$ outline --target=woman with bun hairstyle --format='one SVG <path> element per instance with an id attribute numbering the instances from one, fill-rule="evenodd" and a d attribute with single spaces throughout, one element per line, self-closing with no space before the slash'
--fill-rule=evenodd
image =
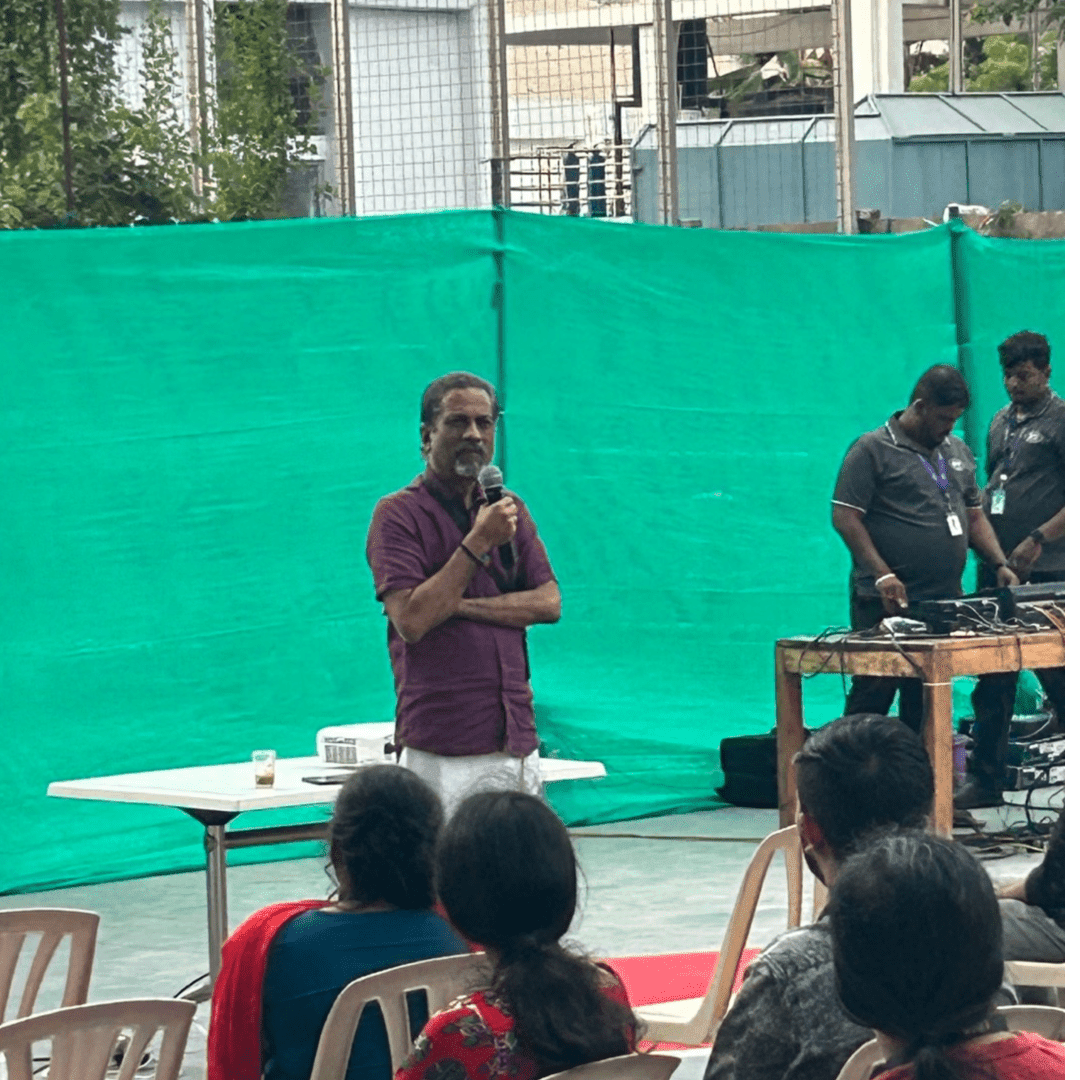
<path id="1" fill-rule="evenodd" d="M 887 1071 L 878 1073 L 874 1080 L 1060 1080 L 1064 1075 L 1064 1046 L 1030 1033 L 1010 1033 L 994 1015 L 993 999 L 1003 979 L 1002 928 L 997 898 L 986 872 L 963 846 L 931 834 L 910 832 L 877 837 L 844 862 L 827 904 L 840 1002 L 856 1022 L 873 1029 L 886 1056 Z"/>
<path id="2" fill-rule="evenodd" d="M 466 939 L 483 945 L 492 966 L 488 985 L 456 1000 L 429 1020 L 395 1080 L 532 1080 L 588 1062 L 630 1053 L 636 1044 L 636 1024 L 623 986 L 613 971 L 570 951 L 561 943 L 575 913 L 577 901 L 577 864 L 569 836 L 561 821 L 544 801 L 519 791 L 476 793 L 462 802 L 443 832 L 436 859 L 439 896 L 453 925 Z"/>
<path id="3" fill-rule="evenodd" d="M 391 764 L 360 767 L 341 787 L 331 819 L 329 853 L 337 888 L 330 899 L 273 904 L 253 914 L 230 937 L 223 948 L 221 972 L 214 987 L 208 1045 L 208 1080 L 308 1080 L 323 1025 L 337 994 L 354 979 L 394 966 L 467 951 L 465 945 L 442 917 L 434 912 L 434 852 L 443 815 L 438 796 L 413 773 Z M 391 1070 L 387 1036 L 377 1007 L 371 1006 L 361 1015 L 346 1080 L 390 1080 Z M 412 1018 L 416 1031 L 427 1018 L 421 1000 Z"/>

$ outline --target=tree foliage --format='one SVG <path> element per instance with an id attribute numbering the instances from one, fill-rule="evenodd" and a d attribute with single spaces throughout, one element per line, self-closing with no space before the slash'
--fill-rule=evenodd
<path id="1" fill-rule="evenodd" d="M 965 90 L 975 92 L 1000 92 L 1030 90 L 1032 85 L 1031 47 L 1016 34 L 990 36 L 984 39 L 974 51 L 974 59 L 970 59 L 965 51 Z M 1048 31 L 1041 40 L 1039 63 L 1041 89 L 1048 90 L 1057 88 L 1057 56 L 1055 47 L 1056 31 Z M 949 89 L 949 65 L 948 60 L 911 79 L 909 86 L 911 92 L 941 93 Z"/>
<path id="2" fill-rule="evenodd" d="M 308 136 L 310 120 L 306 124 L 296 112 L 291 86 L 300 62 L 290 46 L 286 27 L 287 0 L 252 0 L 244 3 L 218 3 L 216 14 L 216 54 L 218 70 L 215 139 L 208 157 L 214 177 L 214 214 L 222 220 L 273 216 L 280 202 L 291 163 L 315 151 Z"/>
<path id="3" fill-rule="evenodd" d="M 757 54 L 743 54 L 739 56 L 740 66 L 708 80 L 709 97 L 718 103 L 723 103 L 738 110 L 747 100 L 765 92 L 785 93 L 798 90 L 812 93 L 831 88 L 833 79 L 831 54 L 828 49 L 804 49 Z"/>
<path id="4" fill-rule="evenodd" d="M 69 104 L 75 209 L 70 215 L 66 207 L 54 0 L 4 0 L 0 17 L 0 227 L 100 226 L 277 216 L 290 166 L 313 150 L 308 135 L 312 119 L 298 116 L 291 91 L 318 76 L 306 69 L 290 47 L 286 25 L 287 0 L 255 0 L 217 5 L 215 41 L 220 78 L 207 143 L 197 151 L 186 124 L 182 80 L 169 20 L 159 0 L 151 0 L 149 15 L 141 28 L 140 101 L 122 99 L 116 57 L 125 31 L 119 23 L 119 0 L 64 0 L 69 54 Z M 208 179 L 200 198 L 195 194 L 196 169 Z"/>
<path id="5" fill-rule="evenodd" d="M 987 0 L 987 2 L 977 2 L 970 11 L 969 18 L 974 23 L 990 23 L 1000 21 L 1010 27 L 1014 19 L 1018 21 L 1025 19 L 1033 12 L 1038 10 L 1041 25 L 1045 27 L 1055 27 L 1055 38 L 1064 34 L 1065 24 L 1065 0 L 1057 0 L 1049 5 L 1045 5 L 1045 0 Z"/>
<path id="6" fill-rule="evenodd" d="M 58 64 L 58 36 L 52 0 L 4 0 L 0 46 L 0 223 L 8 227 L 46 227 L 70 223 L 65 197 Z M 69 79 L 69 109 L 76 204 L 73 218 L 84 224 L 107 224 L 123 217 L 131 184 L 130 165 L 123 150 L 128 110 L 120 103 L 115 58 L 123 31 L 119 23 L 119 0 L 65 0 Z"/>
<path id="7" fill-rule="evenodd" d="M 137 223 L 159 224 L 171 221 L 198 220 L 203 213 L 194 191 L 194 174 L 198 163 L 188 128 L 182 116 L 183 99 L 170 19 L 165 15 L 161 0 L 151 0 L 147 19 L 142 29 L 140 82 L 141 106 L 130 114 L 128 145 L 130 155 L 141 163 L 136 194 L 138 209 Z"/>

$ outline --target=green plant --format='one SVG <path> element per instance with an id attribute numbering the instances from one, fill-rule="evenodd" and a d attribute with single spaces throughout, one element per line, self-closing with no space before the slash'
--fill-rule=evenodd
<path id="1" fill-rule="evenodd" d="M 945 62 L 935 66 L 911 79 L 908 88 L 909 92 L 916 93 L 941 93 L 947 91 L 949 87 L 949 64 L 947 60 Z"/>
<path id="2" fill-rule="evenodd" d="M 738 103 L 750 95 L 774 86 L 795 87 L 826 87 L 832 85 L 832 68 L 828 53 L 819 58 L 816 50 L 789 50 L 773 54 L 745 55 L 739 56 L 744 66 L 709 81 L 709 91 L 713 96 L 720 95 L 729 102 Z"/>
<path id="3" fill-rule="evenodd" d="M 971 8 L 969 18 L 974 23 L 989 23 L 999 21 L 1011 27 L 1013 19 L 1024 19 L 1037 10 L 1043 25 L 1055 27 L 1055 39 L 1064 34 L 1065 24 L 1065 0 L 1058 0 L 1046 6 L 1043 0 L 989 0 L 989 2 L 978 2 Z"/>
<path id="4" fill-rule="evenodd" d="M 112 224 L 127 217 L 131 168 L 125 152 L 125 128 L 131 113 L 119 101 L 115 54 L 124 31 L 119 24 L 119 0 L 64 0 L 68 44 L 69 96 L 75 208 L 69 215 L 65 199 L 59 87 L 57 71 L 58 40 L 54 4 L 49 0 L 4 0 L 0 29 L 0 73 L 7 76 L 0 91 L 0 225 L 7 227 L 50 227 L 75 224 Z"/>
<path id="5" fill-rule="evenodd" d="M 985 38 L 983 49 L 986 59 L 975 68 L 964 87 L 971 91 L 999 91 L 1031 89 L 1031 62 L 1030 49 L 1026 43 L 1019 41 L 1015 35 L 998 35 Z"/>
<path id="6" fill-rule="evenodd" d="M 1010 200 L 1005 200 L 1000 205 L 990 216 L 987 221 L 987 229 L 1002 232 L 1010 232 L 1015 224 L 1017 214 L 1023 212 L 1024 208 L 1021 203 Z"/>
<path id="7" fill-rule="evenodd" d="M 140 85 L 142 101 L 140 107 L 132 112 L 127 130 L 128 147 L 133 164 L 135 222 L 151 224 L 191 220 L 202 214 L 194 189 L 194 172 L 199 163 L 187 128 L 178 108 L 177 89 L 182 85 L 177 66 L 170 21 L 164 11 L 162 0 L 151 0 L 146 21 L 142 28 Z"/>
<path id="8" fill-rule="evenodd" d="M 140 101 L 137 106 L 121 100 L 115 53 L 125 31 L 119 26 L 119 0 L 64 0 L 69 46 L 69 97 L 75 209 L 67 212 L 56 58 L 58 46 L 54 0 L 4 0 L 0 8 L 0 228 L 120 225 L 277 216 L 289 169 L 314 149 L 308 135 L 319 115 L 310 109 L 298 118 L 292 94 L 313 102 L 321 101 L 321 71 L 313 71 L 293 51 L 287 34 L 287 0 L 244 0 L 243 5 L 219 3 L 217 32 L 219 81 L 207 145 L 198 153 L 191 142 L 182 109 L 182 86 L 170 24 L 160 0 L 152 0 L 141 33 Z M 201 197 L 195 196 L 194 170 L 203 169 L 209 181 Z"/>
<path id="9" fill-rule="evenodd" d="M 977 59 L 974 63 L 966 64 L 964 90 L 975 92 L 1028 90 L 1032 88 L 1031 49 L 1017 34 L 988 36 L 980 42 L 969 40 L 966 44 L 973 47 L 972 52 Z M 940 93 L 946 91 L 949 85 L 949 65 L 947 61 L 911 78 L 908 89 L 912 92 Z M 1041 89 L 1055 89 L 1057 84 L 1056 34 L 1050 30 L 1041 40 L 1046 47 L 1039 55 Z"/>
<path id="10" fill-rule="evenodd" d="M 218 2 L 215 13 L 216 36 L 217 88 L 213 144 L 207 156 L 212 172 L 212 193 L 209 209 L 218 219 L 227 220 L 277 216 L 290 166 L 315 149 L 310 140 L 311 120 L 298 117 L 292 93 L 302 64 L 290 46 L 286 26 L 287 0 L 251 0 L 242 4 Z M 305 71 L 302 76 L 312 82 L 314 75 Z"/>

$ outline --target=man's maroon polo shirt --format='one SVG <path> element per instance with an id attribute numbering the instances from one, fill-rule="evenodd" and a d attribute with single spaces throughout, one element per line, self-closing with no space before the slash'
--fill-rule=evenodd
<path id="1" fill-rule="evenodd" d="M 452 617 L 414 644 L 405 643 L 388 618 L 388 644 L 397 695 L 396 744 L 447 756 L 478 755 L 502 750 L 521 757 L 538 748 L 524 631 Z M 367 541 L 367 557 L 374 576 L 376 597 L 380 602 L 389 592 L 417 587 L 444 567 L 464 537 L 460 528 L 423 482 L 436 486 L 443 499 L 455 499 L 429 470 L 403 489 L 380 500 L 374 510 Z M 476 570 L 463 596 L 494 597 L 505 591 L 528 590 L 556 580 L 532 518 L 520 497 L 514 495 L 520 513 L 513 543 L 515 558 L 511 573 L 503 571 L 497 551 L 492 552 L 491 568 Z M 479 490 L 468 515 L 472 523 L 483 500 Z"/>

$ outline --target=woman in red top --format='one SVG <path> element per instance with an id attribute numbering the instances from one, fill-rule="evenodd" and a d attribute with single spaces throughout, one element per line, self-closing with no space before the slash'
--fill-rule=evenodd
<path id="1" fill-rule="evenodd" d="M 636 1042 L 636 1024 L 625 991 L 614 972 L 566 949 L 560 942 L 576 912 L 577 866 L 570 838 L 561 821 L 541 799 L 517 791 L 481 792 L 464 800 L 445 829 L 437 854 L 438 893 L 453 925 L 466 939 L 483 944 L 494 968 L 488 985 L 456 1000 L 430 1019 L 394 1080 L 533 1080 L 574 1066 L 631 1052 Z"/>
<path id="2" fill-rule="evenodd" d="M 1064 1046 L 1033 1034 L 1008 1032 L 994 1013 L 993 998 L 1003 979 L 1002 932 L 998 903 L 986 872 L 964 847 L 936 835 L 908 832 L 879 838 L 846 860 L 829 897 L 828 914 L 840 1002 L 857 1022 L 874 1029 L 887 1058 L 887 1069 L 874 1080 L 1061 1080 L 1064 1076 Z"/>

